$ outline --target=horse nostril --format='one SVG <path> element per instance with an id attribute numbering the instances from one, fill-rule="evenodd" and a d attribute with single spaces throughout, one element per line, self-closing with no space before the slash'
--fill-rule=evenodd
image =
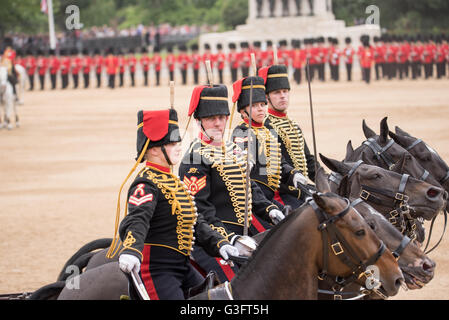
<path id="1" fill-rule="evenodd" d="M 449 195 L 447 191 L 444 191 L 443 199 L 446 200 L 448 200 L 449 196 Z"/>
<path id="2" fill-rule="evenodd" d="M 428 192 L 427 190 L 427 195 L 430 199 L 434 199 L 438 197 L 442 192 L 442 190 L 437 188 L 429 188 Z"/>
<path id="3" fill-rule="evenodd" d="M 434 264 L 428 261 L 424 261 L 422 267 L 423 271 L 425 271 L 427 273 L 433 273 L 434 269 Z"/>
<path id="4" fill-rule="evenodd" d="M 395 288 L 398 289 L 400 288 L 404 280 L 405 279 L 401 277 L 397 279 L 396 278 L 395 284 Z"/>

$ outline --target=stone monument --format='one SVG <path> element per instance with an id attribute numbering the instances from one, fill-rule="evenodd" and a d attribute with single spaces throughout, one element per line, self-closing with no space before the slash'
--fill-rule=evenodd
<path id="1" fill-rule="evenodd" d="M 251 43 L 255 41 L 260 41 L 264 44 L 269 40 L 276 44 L 281 40 L 287 40 L 290 44 L 292 39 L 298 39 L 302 40 L 306 38 L 329 37 L 337 38 L 342 46 L 346 37 L 350 37 L 354 46 L 357 46 L 360 42 L 360 37 L 364 34 L 375 36 L 380 36 L 381 32 L 379 25 L 362 25 L 350 27 L 346 27 L 345 22 L 341 20 L 336 20 L 332 8 L 332 0 L 249 0 L 249 15 L 245 25 L 238 26 L 235 30 L 227 32 L 205 34 L 201 35 L 199 41 L 202 49 L 207 42 L 215 50 L 216 44 L 221 43 L 226 50 L 228 48 L 228 44 L 232 42 L 238 44 L 245 41 Z M 362 8 L 362 15 L 366 10 Z"/>

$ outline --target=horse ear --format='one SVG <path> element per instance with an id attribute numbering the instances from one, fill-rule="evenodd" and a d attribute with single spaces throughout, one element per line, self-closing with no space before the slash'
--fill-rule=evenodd
<path id="1" fill-rule="evenodd" d="M 398 135 L 390 131 L 389 134 L 390 137 L 398 144 L 404 148 L 407 148 L 410 144 L 406 137 L 404 136 Z"/>
<path id="2" fill-rule="evenodd" d="M 348 161 L 353 158 L 352 157 L 354 153 L 354 149 L 352 145 L 352 141 L 350 140 L 347 145 L 346 152 L 345 161 Z"/>
<path id="3" fill-rule="evenodd" d="M 321 161 L 328 167 L 331 171 L 339 173 L 342 175 L 347 175 L 351 169 L 351 167 L 343 162 L 338 161 L 336 160 L 330 159 L 320 154 Z"/>
<path id="4" fill-rule="evenodd" d="M 365 137 L 368 139 L 373 137 L 377 135 L 376 134 L 373 130 L 368 127 L 365 120 L 363 120 L 362 126 Z"/>
<path id="5" fill-rule="evenodd" d="M 388 118 L 386 117 L 381 121 L 380 128 L 380 141 L 378 141 L 382 144 L 387 143 L 388 139 L 389 131 L 388 123 L 387 122 Z"/>
<path id="6" fill-rule="evenodd" d="M 318 191 L 325 193 L 331 192 L 330 185 L 329 187 L 328 177 L 325 172 L 324 168 L 320 166 L 317 171 L 317 172 L 315 176 L 315 183 Z"/>
<path id="7" fill-rule="evenodd" d="M 339 195 L 343 197 L 345 197 L 349 196 L 349 189 L 348 191 L 349 183 L 349 179 L 347 175 L 343 177 L 338 188 L 337 193 Z"/>
<path id="8" fill-rule="evenodd" d="M 395 129 L 395 131 L 397 135 L 406 136 L 412 137 L 411 135 L 400 128 L 401 127 L 396 126 Z"/>
<path id="9" fill-rule="evenodd" d="M 314 193 L 312 196 L 315 202 L 318 206 L 321 209 L 327 213 L 328 213 L 331 211 L 325 199 L 317 193 Z"/>

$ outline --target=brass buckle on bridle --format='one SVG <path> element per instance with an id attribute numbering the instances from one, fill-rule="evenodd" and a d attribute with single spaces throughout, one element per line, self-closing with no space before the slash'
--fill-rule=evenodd
<path id="1" fill-rule="evenodd" d="M 337 256 L 343 253 L 344 253 L 344 249 L 342 247 L 340 242 L 339 242 L 332 244 L 331 247 L 335 255 Z"/>

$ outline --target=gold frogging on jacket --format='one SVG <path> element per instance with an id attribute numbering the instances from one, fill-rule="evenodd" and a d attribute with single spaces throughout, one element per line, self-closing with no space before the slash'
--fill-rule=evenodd
<path id="1" fill-rule="evenodd" d="M 308 171 L 305 154 L 304 148 L 305 142 L 303 135 L 298 125 L 288 118 L 287 117 L 283 118 L 274 116 L 270 114 L 268 117 L 271 125 L 279 136 L 284 144 L 289 155 L 292 160 L 292 163 L 295 169 L 299 171 L 306 177 L 308 176 Z"/>

